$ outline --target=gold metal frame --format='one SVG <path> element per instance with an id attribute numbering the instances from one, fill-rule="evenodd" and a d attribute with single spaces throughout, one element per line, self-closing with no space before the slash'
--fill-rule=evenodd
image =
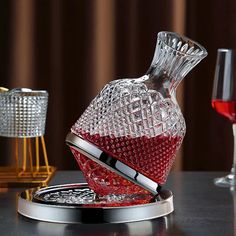
<path id="1" fill-rule="evenodd" d="M 22 145 L 19 145 L 19 138 L 15 138 L 15 166 L 11 167 L 0 167 L 0 187 L 29 187 L 42 186 L 46 186 L 51 178 L 55 172 L 56 168 L 49 165 L 48 160 L 45 142 L 44 139 L 44 135 L 39 137 L 31 138 L 23 138 Z M 43 158 L 40 159 L 40 145 L 42 149 Z M 34 145 L 32 145 L 32 139 L 34 139 Z"/>

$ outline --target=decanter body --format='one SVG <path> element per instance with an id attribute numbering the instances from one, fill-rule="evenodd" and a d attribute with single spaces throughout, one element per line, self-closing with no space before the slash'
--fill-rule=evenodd
<path id="1" fill-rule="evenodd" d="M 186 130 L 184 118 L 176 100 L 176 88 L 185 75 L 207 55 L 206 50 L 200 45 L 189 39 L 170 32 L 161 32 L 158 34 L 157 45 L 152 63 L 146 74 L 140 78 L 115 80 L 106 85 L 103 89 L 94 99 L 72 128 L 71 132 L 93 144 L 101 150 L 147 177 L 160 185 L 164 184 L 175 158 L 177 150 L 179 149 L 183 140 Z M 146 196 L 150 196 L 148 191 L 99 164 L 82 154 L 73 147 L 70 147 L 91 188 L 100 195 L 115 194 L 146 194 Z"/>

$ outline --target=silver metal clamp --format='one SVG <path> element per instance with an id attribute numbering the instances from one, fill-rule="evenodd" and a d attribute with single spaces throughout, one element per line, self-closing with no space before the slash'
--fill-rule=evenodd
<path id="1" fill-rule="evenodd" d="M 145 176 L 129 166 L 109 155 L 101 150 L 96 146 L 87 141 L 71 132 L 67 135 L 66 139 L 66 143 L 70 146 L 74 147 L 75 148 L 82 154 L 99 164 L 114 172 L 128 180 L 134 183 L 151 192 L 152 194 L 156 195 L 160 192 L 161 186 L 146 176 Z"/>

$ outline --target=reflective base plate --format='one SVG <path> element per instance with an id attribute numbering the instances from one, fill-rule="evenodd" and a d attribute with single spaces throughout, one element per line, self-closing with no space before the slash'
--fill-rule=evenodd
<path id="1" fill-rule="evenodd" d="M 44 221 L 62 223 L 118 223 L 131 222 L 152 219 L 164 216 L 170 213 L 174 210 L 173 205 L 173 196 L 170 190 L 161 190 L 158 196 L 155 197 L 151 203 L 128 206 L 123 205 L 121 206 L 108 206 L 111 205 L 115 205 L 114 203 L 125 201 L 125 196 L 120 196 L 110 195 L 109 198 L 103 198 L 99 197 L 91 190 L 89 188 L 87 184 L 68 184 L 64 185 L 61 185 L 43 188 L 38 188 L 27 190 L 18 195 L 18 211 L 20 214 L 33 219 Z"/>

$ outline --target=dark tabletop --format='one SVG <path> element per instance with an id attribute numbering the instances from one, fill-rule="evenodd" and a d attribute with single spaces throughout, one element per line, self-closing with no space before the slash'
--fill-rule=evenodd
<path id="1" fill-rule="evenodd" d="M 234 215 L 234 208 L 236 211 L 236 193 L 228 188 L 216 187 L 213 183 L 213 178 L 218 177 L 223 175 L 223 173 L 203 172 L 175 172 L 170 174 L 165 187 L 173 191 L 174 197 L 174 201 L 175 211 L 168 216 L 160 218 L 155 220 L 130 223 L 114 224 L 62 224 L 42 222 L 26 218 L 17 214 L 17 193 L 23 189 L 0 189 L 0 236 L 23 235 L 58 235 L 104 236 L 126 236 L 131 235 L 135 236 L 168 235 L 174 236 L 183 235 L 194 235 L 198 236 L 202 235 L 227 236 L 236 234 L 236 215 Z M 84 179 L 79 171 L 58 171 L 49 185 L 77 182 L 83 182 Z"/>

